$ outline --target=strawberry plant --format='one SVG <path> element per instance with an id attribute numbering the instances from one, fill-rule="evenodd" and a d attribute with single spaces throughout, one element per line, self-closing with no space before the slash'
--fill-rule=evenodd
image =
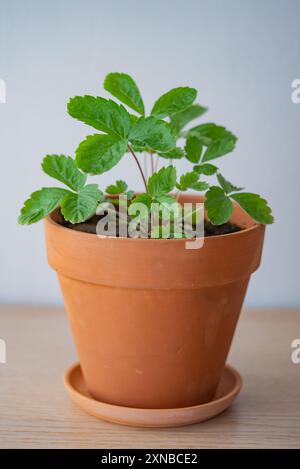
<path id="1" fill-rule="evenodd" d="M 271 211 L 265 199 L 254 193 L 246 192 L 240 187 L 228 181 L 219 170 L 215 161 L 234 150 L 238 138 L 224 127 L 213 123 L 205 123 L 186 129 L 193 120 L 202 116 L 208 110 L 203 106 L 195 103 L 197 92 L 194 88 L 186 87 L 175 88 L 164 94 L 155 102 L 149 115 L 146 115 L 144 103 L 136 83 L 129 75 L 122 73 L 110 73 L 104 80 L 104 89 L 120 102 L 105 98 L 86 95 L 71 98 L 67 106 L 69 115 L 94 129 L 94 133 L 79 144 L 74 159 L 69 156 L 53 154 L 48 155 L 43 159 L 42 168 L 46 174 L 64 184 L 65 187 L 45 187 L 33 193 L 24 204 L 19 217 L 19 224 L 32 224 L 47 216 L 56 208 L 60 206 L 62 215 L 66 221 L 74 225 L 88 220 L 96 213 L 98 205 L 113 195 L 123 194 L 127 197 L 128 213 L 131 205 L 141 202 L 150 207 L 153 202 L 167 206 L 178 200 L 180 193 L 189 190 L 201 192 L 205 195 L 205 206 L 208 218 L 213 225 L 222 225 L 229 220 L 233 211 L 233 201 L 238 203 L 255 221 L 266 225 L 273 222 Z M 134 196 L 134 191 L 129 191 L 126 182 L 119 180 L 102 191 L 97 184 L 87 183 L 87 175 L 100 175 L 116 166 L 122 158 L 134 158 L 136 164 L 144 185 L 144 193 Z M 176 159 L 186 158 L 191 165 L 190 171 L 178 176 L 174 164 Z M 142 167 L 143 155 L 147 155 L 151 168 L 151 174 L 147 177 Z M 158 164 L 163 166 L 158 169 Z"/>

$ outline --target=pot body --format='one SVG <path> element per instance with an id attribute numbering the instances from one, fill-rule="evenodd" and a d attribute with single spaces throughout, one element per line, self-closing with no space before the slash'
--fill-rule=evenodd
<path id="1" fill-rule="evenodd" d="M 227 357 L 246 291 L 250 275 L 259 266 L 264 236 L 264 227 L 255 223 L 236 205 L 232 220 L 246 229 L 232 234 L 205 238 L 204 245 L 199 249 L 186 249 L 185 240 L 112 238 L 102 239 L 94 235 L 71 230 L 58 225 L 59 210 L 55 212 L 45 221 L 47 251 L 49 264 L 57 271 L 84 377 L 90 393 L 98 400 L 117 405 L 142 408 L 171 408 L 189 406 L 207 402 L 212 399 L 216 391 Z M 183 201 L 195 202 L 203 201 L 201 197 L 184 196 Z"/>

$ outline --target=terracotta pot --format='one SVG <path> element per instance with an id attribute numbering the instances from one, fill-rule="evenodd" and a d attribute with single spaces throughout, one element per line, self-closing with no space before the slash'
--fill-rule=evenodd
<path id="1" fill-rule="evenodd" d="M 91 394 L 97 399 L 105 402 L 124 406 L 146 408 L 171 408 L 189 406 L 207 402 L 214 396 L 225 364 L 251 273 L 259 267 L 264 235 L 264 226 L 255 224 L 243 210 L 235 206 L 232 221 L 244 227 L 244 231 L 206 238 L 202 249 L 185 250 L 185 240 L 113 238 L 101 239 L 95 235 L 71 230 L 58 224 L 59 211 L 55 211 L 45 222 L 47 251 L 50 266 L 57 270 L 85 381 Z M 198 202 L 204 200 L 200 197 L 188 195 L 181 200 Z"/>

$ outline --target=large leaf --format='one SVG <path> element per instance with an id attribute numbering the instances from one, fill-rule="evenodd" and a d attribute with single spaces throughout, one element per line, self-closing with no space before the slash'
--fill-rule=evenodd
<path id="1" fill-rule="evenodd" d="M 198 163 L 200 159 L 202 152 L 203 146 L 201 140 L 199 140 L 196 136 L 190 135 L 189 135 L 186 140 L 185 151 L 185 155 L 187 159 L 193 163 Z"/>
<path id="2" fill-rule="evenodd" d="M 108 91 L 114 96 L 122 102 L 137 112 L 143 115 L 144 113 L 144 104 L 138 88 L 134 80 L 128 75 L 124 73 L 111 73 L 106 76 L 104 83 L 104 88 Z"/>
<path id="3" fill-rule="evenodd" d="M 177 113 L 184 110 L 190 106 L 195 100 L 197 95 L 197 91 L 195 89 L 187 87 L 179 87 L 171 90 L 160 97 L 155 103 L 150 114 L 158 118 L 163 118 Z"/>
<path id="4" fill-rule="evenodd" d="M 233 185 L 232 183 L 225 179 L 225 178 L 221 173 L 217 173 L 217 178 L 221 187 L 222 187 L 225 192 L 226 193 L 228 194 L 235 191 L 239 191 L 243 189 L 243 188 Z"/>
<path id="5" fill-rule="evenodd" d="M 148 194 L 153 197 L 157 197 L 168 193 L 174 189 L 176 182 L 176 170 L 174 166 L 170 165 L 171 166 L 161 168 L 158 172 L 153 174 L 148 180 Z"/>
<path id="6" fill-rule="evenodd" d="M 202 181 L 199 181 L 199 174 L 194 171 L 190 172 L 188 172 L 182 175 L 180 178 L 179 184 L 177 184 L 177 188 L 181 191 L 185 191 L 189 189 L 200 191 L 206 190 L 209 186 L 206 182 Z"/>
<path id="7" fill-rule="evenodd" d="M 253 219 L 259 223 L 266 224 L 271 224 L 275 221 L 272 215 L 271 209 L 268 205 L 267 201 L 261 197 L 257 194 L 251 193 L 239 193 L 235 194 L 231 194 L 230 197 L 236 201 Z"/>
<path id="8" fill-rule="evenodd" d="M 58 207 L 65 196 L 70 193 L 68 190 L 61 188 L 54 188 L 43 188 L 31 194 L 30 198 L 25 202 L 20 214 L 18 221 L 21 225 L 34 223 L 44 218 L 49 214 L 56 208 Z"/>
<path id="9" fill-rule="evenodd" d="M 122 180 L 117 180 L 115 184 L 110 185 L 106 188 L 105 192 L 112 195 L 121 194 L 126 192 L 128 186 L 126 182 Z"/>
<path id="10" fill-rule="evenodd" d="M 222 156 L 232 151 L 235 147 L 237 139 L 233 134 L 224 127 L 211 123 L 210 123 L 197 126 L 188 131 L 188 136 L 191 135 L 196 136 L 201 142 L 207 148 L 202 158 L 202 163 Z"/>
<path id="11" fill-rule="evenodd" d="M 146 117 L 148 118 L 140 117 L 132 128 L 129 135 L 129 140 L 135 145 L 149 148 L 155 151 L 165 153 L 174 148 L 176 144 L 175 138 L 170 129 L 170 125 L 165 122 L 154 117 Z"/>
<path id="12" fill-rule="evenodd" d="M 68 113 L 73 117 L 103 132 L 124 138 L 128 135 L 131 125 L 131 120 L 130 115 L 123 106 L 121 106 L 111 100 L 107 100 L 101 97 L 95 97 L 87 95 L 81 97 L 80 95 L 70 99 L 68 106 Z"/>
<path id="13" fill-rule="evenodd" d="M 232 214 L 233 210 L 233 205 L 229 197 L 225 194 L 224 190 L 216 186 L 212 186 L 206 194 L 205 207 L 206 208 L 208 217 L 212 224 L 217 225 L 223 224 L 227 222 L 230 218 Z"/>
<path id="14" fill-rule="evenodd" d="M 175 132 L 179 134 L 180 132 L 188 123 L 204 114 L 207 110 L 207 108 L 197 104 L 194 104 L 189 107 L 183 111 L 177 113 L 171 116 L 171 126 L 174 130 Z"/>
<path id="15" fill-rule="evenodd" d="M 87 176 L 80 171 L 77 167 L 74 160 L 70 157 L 63 155 L 47 155 L 43 160 L 42 164 L 42 168 L 45 173 L 67 185 L 70 188 L 75 191 L 77 191 L 85 185 L 86 180 Z"/>
<path id="16" fill-rule="evenodd" d="M 71 192 L 64 197 L 61 203 L 61 211 L 66 221 L 69 221 L 74 224 L 76 223 L 80 223 L 90 218 L 95 214 L 96 210 L 98 204 L 101 199 L 102 194 L 99 189 L 97 184 L 89 184 L 84 187 L 76 194 Z"/>
<path id="17" fill-rule="evenodd" d="M 86 173 L 93 174 L 101 174 L 109 170 L 118 163 L 126 151 L 127 147 L 127 141 L 108 135 L 94 134 L 96 135 L 89 136 L 82 142 L 81 142 L 76 151 L 76 163 L 79 168 Z"/>

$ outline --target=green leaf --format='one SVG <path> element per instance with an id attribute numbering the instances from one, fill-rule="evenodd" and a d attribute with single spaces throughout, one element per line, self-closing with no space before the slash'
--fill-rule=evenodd
<path id="1" fill-rule="evenodd" d="M 204 114 L 207 110 L 207 108 L 197 104 L 194 104 L 189 107 L 183 111 L 177 113 L 172 116 L 171 117 L 171 126 L 178 135 L 180 132 L 188 123 Z"/>
<path id="2" fill-rule="evenodd" d="M 129 139 L 133 144 L 138 146 L 147 147 L 155 151 L 165 153 L 172 149 L 176 146 L 175 138 L 170 129 L 170 125 L 161 120 L 159 120 L 154 117 L 146 117 L 148 118 L 140 117 L 132 128 L 130 132 Z"/>
<path id="3" fill-rule="evenodd" d="M 202 158 L 202 162 L 208 161 L 222 156 L 232 151 L 235 147 L 237 139 L 233 134 L 224 127 L 211 123 L 210 123 L 197 126 L 188 131 L 188 136 L 191 135 L 196 136 L 201 142 L 207 148 Z"/>
<path id="4" fill-rule="evenodd" d="M 71 190 L 77 191 L 84 186 L 86 181 L 87 175 L 82 173 L 77 167 L 74 160 L 70 157 L 62 155 L 46 155 L 42 162 L 42 168 L 45 173 L 67 185 Z"/>
<path id="5" fill-rule="evenodd" d="M 142 203 L 146 205 L 149 210 L 151 208 L 152 198 L 149 194 L 143 193 L 138 195 L 132 200 L 131 205 L 137 203 Z"/>
<path id="6" fill-rule="evenodd" d="M 205 207 L 206 208 L 208 217 L 212 224 L 216 225 L 220 225 L 226 223 L 230 218 L 232 214 L 233 210 L 233 205 L 229 197 L 225 194 L 224 190 L 217 186 L 212 186 L 206 194 Z"/>
<path id="7" fill-rule="evenodd" d="M 200 159 L 202 152 L 203 147 L 202 143 L 196 136 L 190 135 L 189 135 L 186 140 L 185 150 L 186 154 L 186 158 L 190 161 L 194 163 L 198 163 Z"/>
<path id="8" fill-rule="evenodd" d="M 163 118 L 177 113 L 184 110 L 189 107 L 193 103 L 197 96 L 197 92 L 195 89 L 187 87 L 179 87 L 171 90 L 160 97 L 155 103 L 150 114 L 158 118 Z"/>
<path id="9" fill-rule="evenodd" d="M 128 190 L 126 193 L 127 199 L 130 200 L 134 197 L 135 193 L 133 190 Z"/>
<path id="10" fill-rule="evenodd" d="M 122 180 L 117 180 L 115 184 L 107 186 L 106 190 L 105 191 L 106 193 L 116 195 L 114 194 L 119 194 L 127 192 L 126 191 L 128 186 L 126 182 Z"/>
<path id="11" fill-rule="evenodd" d="M 240 191 L 244 189 L 234 185 L 223 177 L 222 174 L 218 173 L 217 176 L 217 178 L 221 186 L 227 194 L 236 191 Z"/>
<path id="12" fill-rule="evenodd" d="M 174 189 L 176 182 L 176 170 L 174 166 L 170 165 L 171 166 L 161 168 L 158 172 L 153 174 L 148 180 L 148 194 L 155 198 L 168 193 Z"/>
<path id="13" fill-rule="evenodd" d="M 18 223 L 22 225 L 27 224 L 31 224 L 36 222 L 44 218 L 60 205 L 62 200 L 69 192 L 68 190 L 61 188 L 54 188 L 43 188 L 31 194 L 30 198 L 25 202 L 18 219 Z"/>
<path id="14" fill-rule="evenodd" d="M 172 196 L 167 194 L 163 194 L 161 195 L 156 197 L 157 202 L 169 205 L 173 205 L 172 204 L 177 202 L 175 197 Z"/>
<path id="15" fill-rule="evenodd" d="M 101 97 L 95 97 L 86 95 L 82 97 L 80 95 L 70 99 L 68 106 L 68 113 L 73 117 L 103 132 L 124 138 L 129 134 L 131 123 L 130 115 L 123 106 L 121 106 L 111 100 L 107 100 Z"/>
<path id="16" fill-rule="evenodd" d="M 272 215 L 271 209 L 268 205 L 267 201 L 261 197 L 257 194 L 251 193 L 239 193 L 235 194 L 231 194 L 230 197 L 236 201 L 253 219 L 259 223 L 266 224 L 271 224 L 275 221 Z"/>
<path id="17" fill-rule="evenodd" d="M 158 153 L 159 155 L 160 156 L 167 159 L 180 159 L 184 157 L 185 155 L 185 153 L 183 149 L 179 147 L 175 147 L 175 148 L 165 153 Z"/>
<path id="18" fill-rule="evenodd" d="M 95 214 L 98 203 L 101 199 L 102 194 L 99 189 L 97 184 L 89 184 L 84 187 L 77 193 L 70 193 L 66 195 L 63 199 L 61 203 L 61 211 L 66 221 L 69 221 L 73 224 L 82 222 L 90 218 Z"/>
<path id="19" fill-rule="evenodd" d="M 196 165 L 193 168 L 193 170 L 197 172 L 198 174 L 211 175 L 215 174 L 218 170 L 218 168 L 214 165 L 208 163 L 204 163 L 206 164 Z"/>
<path id="20" fill-rule="evenodd" d="M 209 186 L 206 182 L 202 181 L 199 181 L 199 174 L 193 171 L 192 172 L 188 172 L 184 174 L 180 177 L 180 181 L 178 185 L 177 183 L 177 188 L 181 191 L 186 191 L 189 189 L 200 191 L 206 190 Z"/>
<path id="21" fill-rule="evenodd" d="M 101 174 L 109 170 L 117 164 L 125 153 L 127 149 L 127 141 L 108 135 L 95 134 L 87 137 L 83 142 L 81 142 L 76 151 L 76 163 L 79 168 L 86 173 L 93 174 Z"/>
<path id="22" fill-rule="evenodd" d="M 134 80 L 128 75 L 124 73 L 111 73 L 106 76 L 104 83 L 104 89 L 111 93 L 114 96 L 122 102 L 140 114 L 144 115 L 144 104 L 138 88 Z"/>

